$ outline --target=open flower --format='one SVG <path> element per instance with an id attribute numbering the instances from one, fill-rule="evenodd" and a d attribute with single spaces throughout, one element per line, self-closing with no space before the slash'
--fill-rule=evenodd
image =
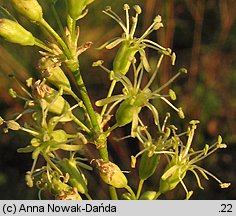
<path id="1" fill-rule="evenodd" d="M 141 14 L 141 10 L 140 6 L 136 5 L 134 7 L 135 12 L 136 12 L 135 16 L 130 19 L 129 10 L 130 8 L 128 4 L 124 4 L 124 9 L 126 13 L 126 19 L 125 24 L 122 20 L 117 14 L 108 7 L 103 12 L 116 21 L 121 27 L 124 31 L 123 37 L 117 37 L 107 42 L 98 48 L 104 48 L 111 49 L 120 44 L 120 47 L 113 62 L 113 70 L 115 73 L 118 72 L 125 75 L 128 71 L 130 67 L 132 60 L 137 52 L 139 52 L 144 65 L 147 72 L 151 70 L 146 57 L 145 48 L 148 47 L 156 50 L 166 55 L 171 56 L 173 65 L 175 61 L 175 54 L 169 48 L 165 48 L 153 41 L 145 38 L 149 35 L 154 31 L 164 26 L 161 21 L 161 16 L 155 17 L 154 21 L 150 26 L 139 38 L 134 35 L 137 27 L 138 19 L 139 14 Z"/>
<path id="2" fill-rule="evenodd" d="M 210 155 L 218 149 L 227 147 L 225 143 L 223 145 L 221 136 L 219 136 L 217 142 L 210 146 L 206 144 L 203 150 L 194 151 L 192 147 L 192 143 L 195 130 L 197 126 L 196 125 L 200 121 L 193 120 L 189 123 L 192 125 L 186 133 L 188 137 L 186 145 L 184 145 L 180 138 L 180 135 L 177 135 L 173 129 L 174 136 L 172 137 L 174 152 L 174 154 L 169 154 L 171 159 L 165 170 L 164 174 L 161 177 L 159 189 L 159 193 L 165 193 L 169 191 L 174 189 L 179 183 L 181 183 L 187 194 L 186 198 L 189 199 L 193 192 L 192 191 L 188 191 L 186 186 L 183 181 L 184 177 L 185 177 L 187 172 L 190 171 L 195 175 L 199 188 L 204 189 L 201 184 L 198 172 L 202 174 L 202 175 L 207 181 L 209 175 L 216 180 L 220 184 L 221 188 L 226 188 L 230 186 L 230 183 L 222 183 L 218 178 L 208 171 L 201 167 L 195 164 Z"/>
<path id="3" fill-rule="evenodd" d="M 115 106 L 121 103 L 118 108 L 116 112 L 116 126 L 121 127 L 126 125 L 132 122 L 131 136 L 135 137 L 136 129 L 138 125 L 139 118 L 138 115 L 143 107 L 147 107 L 152 113 L 154 118 L 155 124 L 159 127 L 159 131 L 161 131 L 159 121 L 159 117 L 157 108 L 150 103 L 149 100 L 158 98 L 166 103 L 175 110 L 176 110 L 180 117 L 184 119 L 184 115 L 182 109 L 174 106 L 167 98 L 168 97 L 173 98 L 173 89 L 171 92 L 172 96 L 168 95 L 161 95 L 160 91 L 168 85 L 182 73 L 186 73 L 186 69 L 182 69 L 166 83 L 164 85 L 153 91 L 149 88 L 153 82 L 160 67 L 164 54 L 162 54 L 159 59 L 156 69 L 153 73 L 149 81 L 143 89 L 141 89 L 141 85 L 144 69 L 142 61 L 137 68 L 133 60 L 134 80 L 133 84 L 127 77 L 120 73 L 116 72 L 110 71 L 103 67 L 101 62 L 94 63 L 95 66 L 99 66 L 109 72 L 111 79 L 121 82 L 124 87 L 123 90 L 123 94 L 115 95 L 97 101 L 96 104 L 98 106 L 104 106 L 102 105 L 113 103 L 110 108 L 105 115 L 108 116 Z"/>
<path id="4" fill-rule="evenodd" d="M 169 114 L 167 114 L 167 115 L 162 126 L 161 131 L 159 131 L 160 135 L 157 139 L 153 139 L 151 135 L 145 126 L 139 126 L 137 129 L 137 137 L 140 142 L 143 146 L 144 147 L 136 156 L 132 156 L 131 159 L 131 165 L 135 165 L 135 164 L 137 157 L 141 155 L 141 159 L 139 165 L 139 179 L 144 180 L 148 179 L 149 177 L 153 175 L 159 163 L 161 154 L 173 154 L 173 152 L 169 150 L 173 149 L 172 148 L 172 145 L 170 135 L 170 129 L 165 125 L 167 120 L 169 116 Z"/>

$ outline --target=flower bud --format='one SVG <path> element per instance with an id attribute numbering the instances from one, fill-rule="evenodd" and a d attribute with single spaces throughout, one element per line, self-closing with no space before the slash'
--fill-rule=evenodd
<path id="1" fill-rule="evenodd" d="M 37 22 L 43 19 L 43 14 L 41 5 L 39 4 L 37 0 L 12 0 L 12 3 L 15 9 L 24 16 L 31 20 L 33 22 Z"/>
<path id="2" fill-rule="evenodd" d="M 0 36 L 1 36 L 6 40 L 13 43 L 19 44 L 25 46 L 32 46 L 35 44 L 35 40 L 34 36 L 30 32 L 25 29 L 19 24 L 16 22 L 9 19 L 8 19 L 2 18 L 4 19 L 0 19 Z"/>
<path id="3" fill-rule="evenodd" d="M 98 168 L 100 175 L 104 182 L 116 188 L 122 188 L 126 187 L 128 182 L 126 177 L 117 165 L 109 161 L 105 161 L 101 159 L 99 159 L 95 160 L 96 163 L 96 167 Z"/>
<path id="4" fill-rule="evenodd" d="M 68 8 L 68 12 L 71 18 L 75 20 L 78 20 L 82 15 L 83 11 L 87 6 L 87 5 L 91 4 L 94 0 L 67 0 Z"/>

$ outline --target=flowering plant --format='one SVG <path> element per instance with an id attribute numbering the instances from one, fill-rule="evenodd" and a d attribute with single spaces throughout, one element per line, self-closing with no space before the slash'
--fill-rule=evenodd
<path id="1" fill-rule="evenodd" d="M 27 132 L 31 137 L 31 142 L 26 146 L 18 149 L 18 153 L 31 153 L 33 161 L 31 170 L 26 172 L 26 184 L 30 187 L 38 186 L 40 198 L 44 192 L 48 192 L 57 199 L 94 199 L 89 190 L 89 179 L 85 176 L 87 172 L 97 172 L 99 176 L 108 187 L 111 199 L 158 199 L 160 195 L 175 189 L 180 182 L 186 192 L 186 199 L 189 199 L 193 192 L 188 190 L 184 182 L 187 172 L 190 171 L 195 175 L 199 188 L 203 189 L 200 180 L 199 173 L 208 181 L 208 176 L 212 177 L 224 188 L 228 187 L 230 183 L 223 183 L 211 173 L 195 164 L 208 156 L 218 149 L 227 147 L 222 142 L 221 135 L 213 145 L 206 145 L 203 150 L 195 150 L 192 143 L 194 134 L 199 121 L 195 120 L 190 121 L 190 125 L 185 132 L 179 133 L 176 126 L 171 123 L 169 112 L 165 117 L 159 116 L 159 107 L 155 106 L 152 101 L 158 99 L 164 102 L 171 108 L 175 110 L 180 118 L 184 120 L 184 113 L 181 107 L 177 107 L 171 101 L 176 101 L 176 94 L 172 89 L 168 89 L 168 95 L 161 92 L 181 75 L 187 73 L 186 69 L 182 68 L 166 83 L 153 90 L 152 85 L 158 74 L 163 58 L 169 57 L 171 65 L 175 64 L 176 54 L 169 48 L 165 48 L 159 44 L 147 38 L 153 32 L 163 27 L 161 16 L 156 16 L 149 28 L 139 37 L 134 36 L 138 23 L 138 18 L 143 10 L 137 4 L 133 7 L 135 15 L 130 19 L 130 5 L 124 4 L 125 22 L 108 6 L 103 12 L 117 22 L 125 33 L 101 45 L 98 49 L 119 47 L 111 69 L 105 68 L 103 60 L 95 61 L 92 65 L 103 69 L 108 73 L 111 83 L 106 97 L 95 102 L 95 106 L 102 107 L 101 112 L 96 112 L 89 96 L 82 72 L 80 65 L 80 55 L 92 46 L 92 42 L 87 42 L 81 45 L 78 44 L 79 34 L 78 22 L 87 15 L 89 5 L 95 0 L 67 0 L 67 13 L 66 26 L 62 26 L 59 16 L 56 16 L 61 34 L 57 33 L 44 18 L 43 9 L 37 0 L 12 0 L 11 3 L 18 12 L 34 24 L 38 25 L 51 38 L 46 43 L 39 39 L 15 20 L 13 16 L 5 9 L 1 7 L 0 28 L 0 34 L 6 41 L 24 46 L 36 46 L 40 48 L 41 57 L 38 63 L 38 68 L 41 74 L 41 78 L 37 80 L 31 77 L 27 79 L 25 84 L 19 84 L 24 94 L 19 94 L 13 88 L 8 91 L 13 98 L 20 98 L 25 102 L 24 110 L 11 120 L 0 118 L 0 125 L 3 125 L 5 133 L 10 130 Z M 131 124 L 130 137 L 139 141 L 140 151 L 134 156 L 130 154 L 131 162 L 129 173 L 134 169 L 138 169 L 139 185 L 129 185 L 129 175 L 120 169 L 120 164 L 112 162 L 108 148 L 109 143 L 107 141 L 112 131 Z M 166 158 L 166 167 L 161 177 L 156 179 L 157 185 L 154 185 L 152 191 L 143 191 L 143 185 L 147 179 L 154 175 L 159 165 Z M 149 48 L 154 50 L 159 56 L 154 69 L 150 65 L 146 52 Z M 140 115 L 145 107 L 149 109 L 154 121 L 146 125 Z M 85 150 L 88 145 L 94 145 L 99 154 L 97 158 L 90 158 Z M 76 132 L 69 132 L 64 128 L 64 124 L 69 124 L 76 128 Z M 123 86 L 120 94 L 113 94 L 115 87 L 119 83 Z M 79 93 L 72 87 L 72 77 L 76 82 Z M 39 167 L 38 158 L 44 158 L 45 165 Z M 25 115 L 30 116 L 30 120 L 22 123 L 21 119 Z M 150 125 L 154 125 L 156 134 L 152 134 L 149 130 Z M 53 8 L 57 1 L 47 1 Z M 145 85 L 143 76 L 148 77 L 148 81 Z M 133 73 L 133 79 L 128 78 Z M 80 117 L 75 113 L 80 112 Z M 125 138 L 120 138 L 120 143 Z"/>

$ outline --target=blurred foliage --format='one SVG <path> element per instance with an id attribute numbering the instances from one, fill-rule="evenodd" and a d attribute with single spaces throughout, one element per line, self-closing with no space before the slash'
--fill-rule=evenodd
<path id="1" fill-rule="evenodd" d="M 198 128 L 196 135 L 195 142 L 202 146 L 206 143 L 211 142 L 220 133 L 229 147 L 208 158 L 206 166 L 220 177 L 233 184 L 230 188 L 225 190 L 220 190 L 215 182 L 210 183 L 204 182 L 205 188 L 203 193 L 197 188 L 193 199 L 236 199 L 236 166 L 236 96 L 235 91 L 236 71 L 236 5 L 234 0 L 144 0 L 123 0 L 119 1 L 103 0 L 97 0 L 91 5 L 89 13 L 86 18 L 80 21 L 80 43 L 87 41 L 93 41 L 93 47 L 81 57 L 81 67 L 86 74 L 85 81 L 94 101 L 104 97 L 109 84 L 107 74 L 91 67 L 92 62 L 98 59 L 104 59 L 107 67 L 111 66 L 115 52 L 105 50 L 99 51 L 95 49 L 104 42 L 120 33 L 121 29 L 108 17 L 101 12 L 108 4 L 121 15 L 124 3 L 135 4 L 141 4 L 143 11 L 140 22 L 139 31 L 143 33 L 157 13 L 161 15 L 165 26 L 157 35 L 151 35 L 152 39 L 157 41 L 165 47 L 170 47 L 177 53 L 177 64 L 174 68 L 164 61 L 161 72 L 161 83 L 165 82 L 179 67 L 185 67 L 189 69 L 189 74 L 184 78 L 179 79 L 172 87 L 180 97 L 178 101 L 184 109 L 187 120 L 194 119 L 199 119 L 201 123 Z M 22 109 L 21 105 L 18 100 L 13 100 L 8 94 L 8 89 L 13 86 L 17 88 L 16 82 L 7 76 L 14 73 L 18 80 L 24 81 L 29 76 L 37 76 L 37 60 L 39 56 L 36 48 L 24 48 L 4 42 L 0 38 L 0 114 L 8 120 L 15 113 Z M 26 188 L 24 180 L 25 170 L 29 169 L 32 159 L 27 155 L 16 154 L 16 149 L 25 145 L 27 138 L 22 132 L 17 136 L 5 135 L 0 129 L 0 199 L 37 199 L 36 191 Z M 132 146 L 136 140 L 129 140 L 119 147 L 112 139 L 109 147 L 115 161 L 122 161 L 120 167 L 125 171 L 130 161 L 126 153 L 128 151 L 135 155 L 135 150 Z M 52 25 L 56 25 L 46 0 L 40 1 L 45 10 L 45 17 Z M 39 37 L 44 37 L 39 35 L 37 28 L 22 17 L 17 17 L 20 23 L 32 31 Z M 177 191 L 168 193 L 164 198 L 169 199 L 174 199 L 184 192 L 181 187 Z M 64 1 L 58 1 L 57 8 L 63 16 L 65 9 Z M 103 188 L 93 187 L 91 193 L 95 191 L 98 197 L 103 197 Z M 177 117 L 173 122 L 180 127 L 186 127 Z M 9 0 L 0 0 L 0 5 L 9 7 Z M 113 136 L 120 137 L 124 135 L 125 131 L 117 131 Z M 90 187 L 100 183 L 98 182 L 91 182 Z M 156 184 L 151 177 L 149 184 Z M 138 174 L 131 172 L 129 178 Z M 191 177 L 187 183 L 191 185 Z M 147 115 L 146 120 L 150 120 Z M 135 181 L 130 183 L 137 184 Z M 14 10 L 11 11 L 15 15 Z"/>

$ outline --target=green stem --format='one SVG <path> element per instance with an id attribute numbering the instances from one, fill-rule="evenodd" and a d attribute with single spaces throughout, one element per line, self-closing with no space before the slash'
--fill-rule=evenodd
<path id="1" fill-rule="evenodd" d="M 76 33 L 75 35 L 76 29 L 76 20 L 72 19 L 69 15 L 67 18 L 67 25 L 69 30 L 71 34 L 71 39 L 73 44 L 74 43 L 76 38 Z"/>
<path id="2" fill-rule="evenodd" d="M 79 68 L 75 71 L 71 70 L 75 78 L 77 85 L 78 85 L 81 96 L 91 121 L 95 135 L 99 133 L 100 133 L 100 127 L 98 123 L 96 115 L 90 100 L 86 87 L 84 84 Z M 104 160 L 107 161 L 109 160 L 107 145 L 103 143 L 102 147 L 101 147 L 98 149 L 100 157 Z M 110 186 L 109 188 L 110 196 L 115 199 L 118 199 L 116 194 L 116 190 L 114 187 Z"/>
<path id="3" fill-rule="evenodd" d="M 137 198 L 135 194 L 129 185 L 128 184 L 125 188 L 131 195 L 133 200 L 137 200 Z"/>
<path id="4" fill-rule="evenodd" d="M 113 186 L 109 186 L 109 190 L 110 196 L 112 200 L 118 200 L 118 196 L 116 190 Z"/>
<path id="5" fill-rule="evenodd" d="M 143 184 L 145 180 L 141 179 L 140 179 L 138 187 L 137 194 L 136 195 L 137 199 L 139 199 L 143 186 Z"/>
<path id="6" fill-rule="evenodd" d="M 98 123 L 96 115 L 92 105 L 86 88 L 83 81 L 79 68 L 77 70 L 73 71 L 72 72 L 75 78 L 77 84 L 79 88 L 80 94 L 85 106 L 91 121 L 91 122 L 95 135 L 98 135 L 100 132 L 100 127 Z M 106 145 L 100 145 L 105 147 L 99 148 L 99 152 L 102 159 L 107 161 L 108 159 L 108 153 Z"/>
<path id="7" fill-rule="evenodd" d="M 91 123 L 95 132 L 99 132 L 100 130 L 100 129 L 95 112 L 93 109 L 90 98 L 89 98 L 87 90 L 84 84 L 84 82 L 81 75 L 79 68 L 75 71 L 72 71 L 73 74 L 75 78 L 77 84 L 79 88 L 80 94 L 85 106 L 91 121 Z"/>
<path id="8" fill-rule="evenodd" d="M 49 24 L 43 19 L 42 19 L 38 22 L 51 34 L 52 34 L 57 41 L 59 43 L 63 50 L 65 55 L 70 59 L 72 56 L 70 51 L 65 43 L 62 39 Z"/>

